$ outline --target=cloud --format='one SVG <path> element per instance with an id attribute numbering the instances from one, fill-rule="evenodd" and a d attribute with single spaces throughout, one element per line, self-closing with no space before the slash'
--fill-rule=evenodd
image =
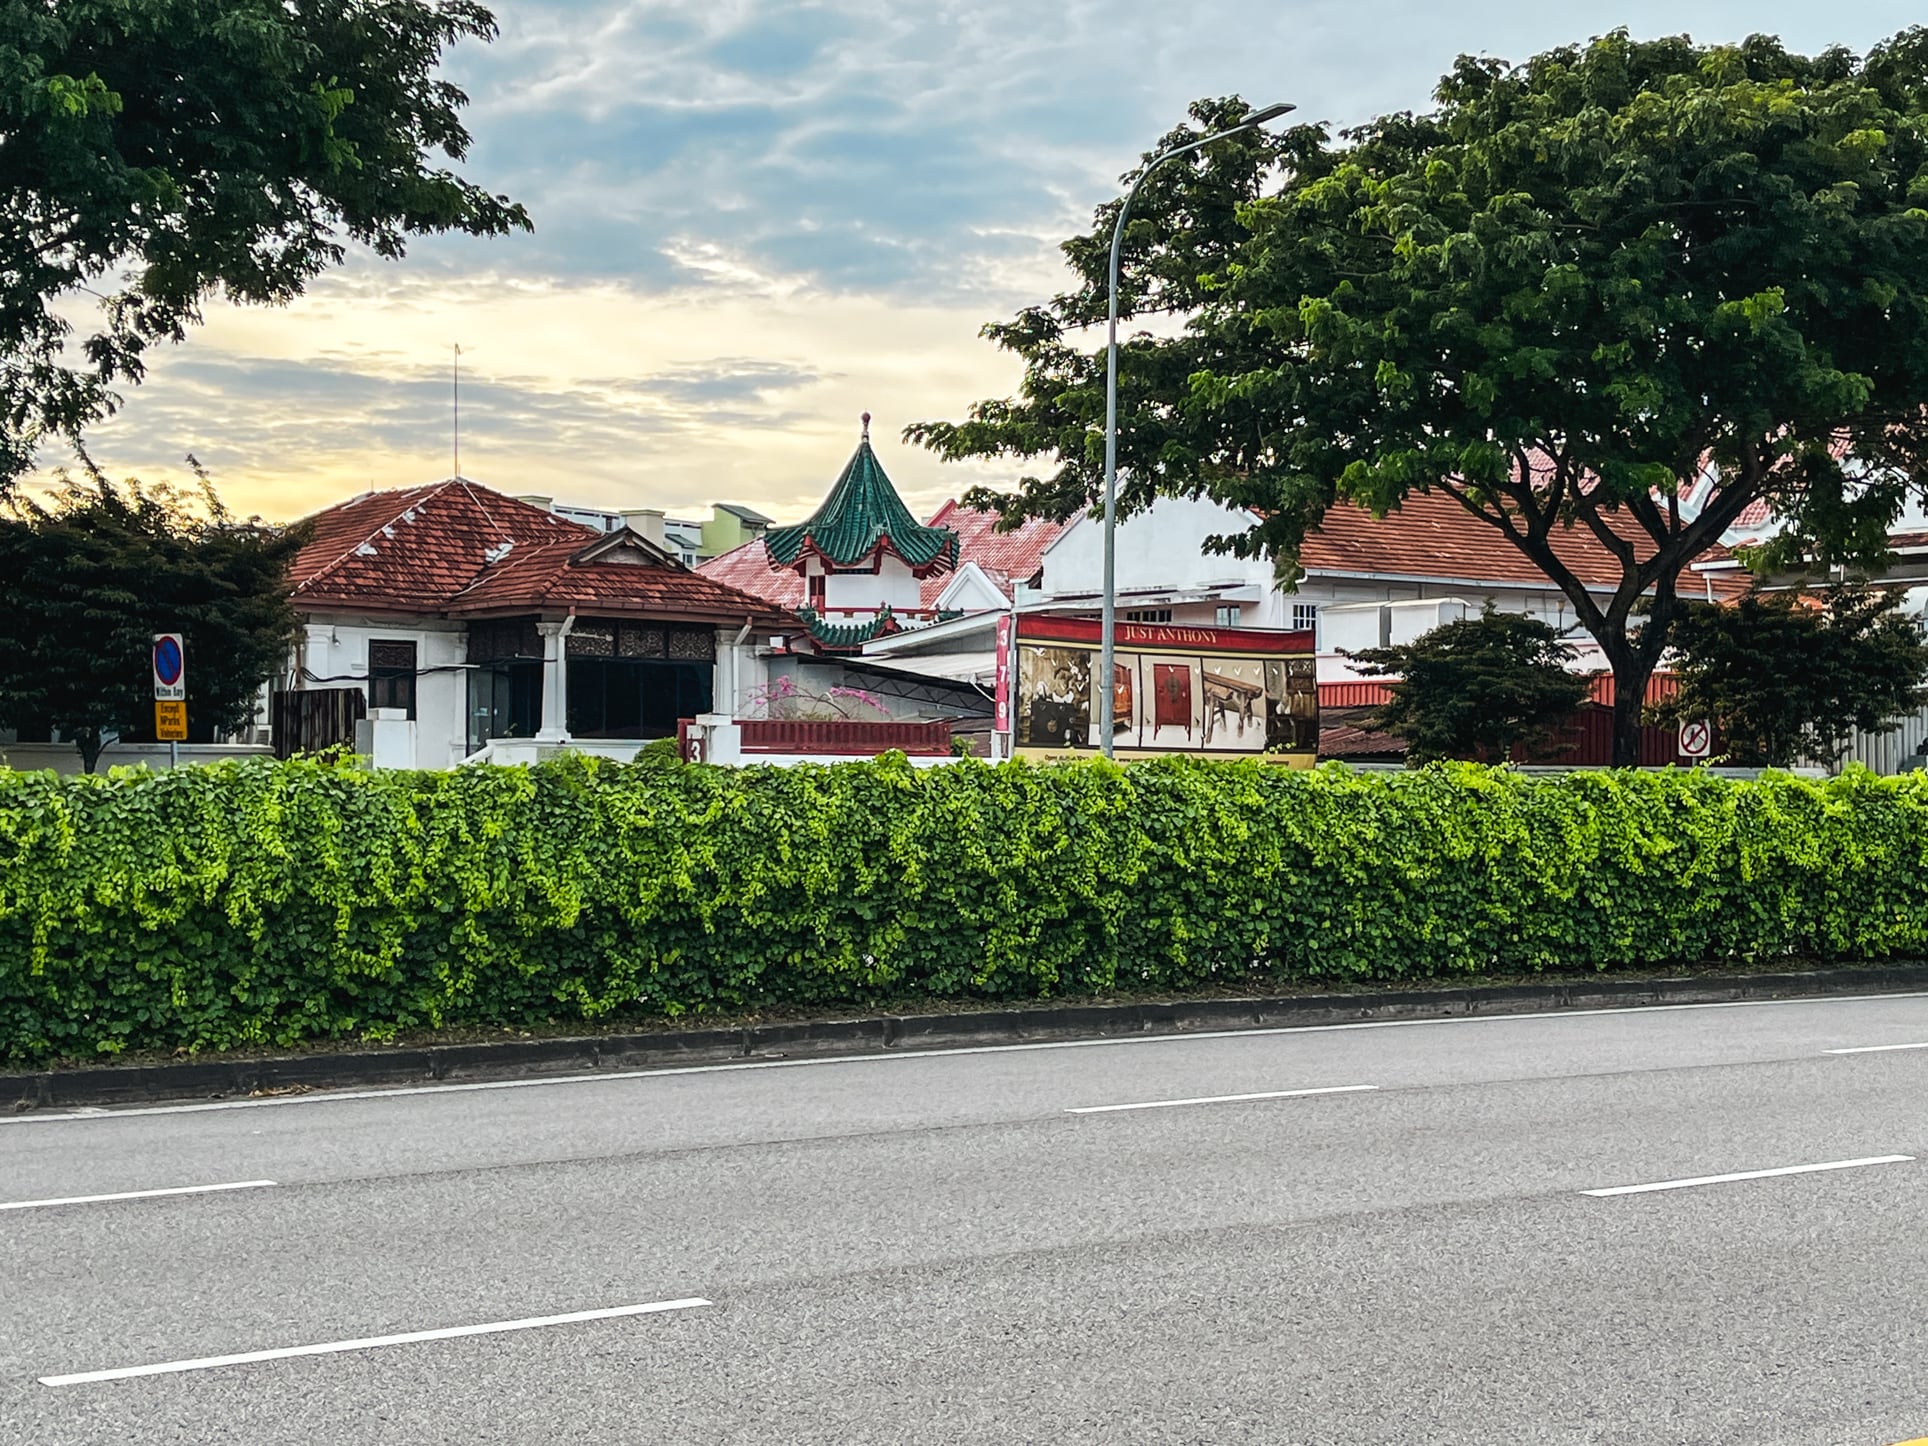
<path id="1" fill-rule="evenodd" d="M 458 47 L 448 74 L 469 91 L 475 146 L 462 171 L 532 207 L 534 236 L 424 238 L 399 265 L 359 256 L 290 309 L 249 310 L 216 303 L 188 345 L 156 356 L 150 381 L 94 440 L 110 468 L 164 475 L 191 449 L 211 463 L 235 505 L 288 517 L 358 489 L 445 475 L 449 440 L 445 362 L 453 342 L 464 346 L 464 470 L 495 485 L 591 502 L 694 508 L 728 498 L 790 519 L 813 507 L 848 455 L 860 410 L 877 414 L 876 437 L 1014 389 L 1017 370 L 977 329 L 1064 285 L 1057 242 L 1085 226 L 1139 154 L 1206 94 L 1297 101 L 1302 117 L 1348 124 L 1386 110 L 1424 107 L 1436 78 L 1462 50 L 1518 57 L 1623 24 L 1645 35 L 1690 30 L 1705 40 L 1775 30 L 1796 47 L 1865 46 L 1915 20 L 1905 0 L 1864 0 L 1849 13 L 1779 0 L 1497 0 L 1444 6 L 1435 0 L 1196 0 L 1180 6 L 1144 0 L 517 0 L 499 5 L 500 43 Z M 952 467 L 894 447 L 885 462 L 915 505 L 930 505 L 979 481 L 1008 481 L 1016 467 Z"/>

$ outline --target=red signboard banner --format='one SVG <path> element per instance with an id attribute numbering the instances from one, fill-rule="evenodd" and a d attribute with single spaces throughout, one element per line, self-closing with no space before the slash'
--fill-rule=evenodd
<path id="1" fill-rule="evenodd" d="M 997 618 L 996 631 L 994 713 L 994 732 L 1007 733 L 1011 730 L 1011 654 L 1013 619 L 1009 613 Z"/>
<path id="2" fill-rule="evenodd" d="M 1314 652 L 1314 634 L 1310 631 L 1284 631 L 1120 622 L 1115 624 L 1116 645 L 1142 651 L 1304 654 Z M 1102 623 L 1091 619 L 1027 613 L 1019 620 L 1017 632 L 1022 640 L 1098 644 L 1102 641 Z"/>

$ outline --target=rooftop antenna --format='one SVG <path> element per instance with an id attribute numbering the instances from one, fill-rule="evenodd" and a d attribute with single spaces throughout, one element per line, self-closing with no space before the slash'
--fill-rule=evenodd
<path id="1" fill-rule="evenodd" d="M 461 475 L 459 455 L 459 369 L 460 347 L 456 343 L 453 347 L 452 378 L 452 437 L 453 477 L 459 479 Z"/>

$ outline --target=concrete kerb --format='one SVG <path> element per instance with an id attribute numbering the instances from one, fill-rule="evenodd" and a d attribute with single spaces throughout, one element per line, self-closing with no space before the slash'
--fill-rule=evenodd
<path id="1" fill-rule="evenodd" d="M 1928 964 L 1671 978 L 1601 979 L 1331 994 L 1029 1007 L 775 1023 L 759 1025 L 292 1054 L 283 1056 L 75 1068 L 0 1074 L 0 1107 L 13 1100 L 15 1110 L 272 1095 L 276 1093 L 673 1067 L 678 1065 L 1147 1034 L 1171 1034 L 1355 1022 L 1898 992 L 1928 989 Z"/>

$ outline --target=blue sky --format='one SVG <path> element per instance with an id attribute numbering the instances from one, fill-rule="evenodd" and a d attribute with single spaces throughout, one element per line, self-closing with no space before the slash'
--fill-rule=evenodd
<path id="1" fill-rule="evenodd" d="M 291 309 L 209 308 L 208 326 L 162 361 L 97 443 L 108 470 L 160 477 L 195 451 L 236 506 L 291 517 L 369 486 L 405 486 L 449 472 L 449 347 L 464 348 L 463 472 L 506 491 L 701 513 L 712 500 L 750 502 L 786 520 L 805 513 L 841 468 L 866 408 L 882 441 L 915 419 L 959 415 L 973 398 L 1010 391 L 1017 373 L 976 331 L 1062 283 L 1055 243 L 1083 227 L 1137 155 L 1205 94 L 1296 101 L 1304 117 L 1348 124 L 1383 111 L 1424 107 L 1436 78 L 1461 51 L 1514 57 L 1617 27 L 1723 41 L 1766 30 L 1805 50 L 1840 42 L 1858 50 L 1916 20 L 1918 8 L 1891 0 L 1820 7 L 1781 0 L 1553 4 L 1336 0 L 1105 0 L 819 0 L 498 0 L 501 41 L 456 50 L 447 68 L 473 95 L 471 177 L 530 206 L 536 234 L 490 242 L 445 237 L 419 243 L 401 264 L 358 259 Z M 910 499 L 926 507 L 999 470 L 950 468 L 890 441 L 884 461 Z"/>

